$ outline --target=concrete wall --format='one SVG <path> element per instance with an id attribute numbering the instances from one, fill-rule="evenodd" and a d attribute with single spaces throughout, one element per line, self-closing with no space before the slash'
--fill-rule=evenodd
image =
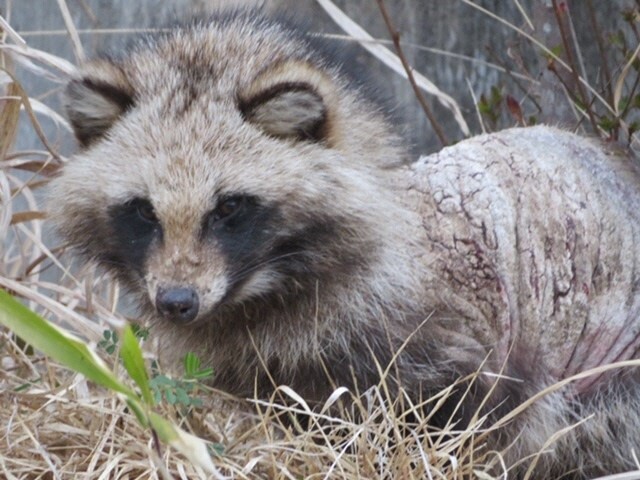
<path id="1" fill-rule="evenodd" d="M 387 4 L 404 42 L 411 44 L 405 47 L 407 56 L 416 68 L 459 102 L 473 132 L 480 132 L 469 84 L 477 97 L 496 86 L 520 101 L 528 91 L 543 104 L 542 113 L 530 102 L 524 105 L 525 113 L 553 122 L 568 122 L 571 118 L 568 109 L 558 98 L 557 84 L 546 70 L 544 58 L 532 48 L 531 44 L 508 28 L 460 0 L 387 0 Z M 132 29 L 171 24 L 215 8 L 215 4 L 235 5 L 249 2 L 192 0 L 67 0 L 75 24 L 79 29 L 112 28 L 128 28 Z M 439 143 L 406 81 L 390 71 L 362 50 L 357 56 L 356 69 L 366 68 L 390 101 L 403 133 L 416 152 L 429 152 L 439 148 Z M 52 30 L 64 30 L 64 23 L 57 2 L 52 0 L 0 0 L 2 15 L 10 14 L 11 25 L 23 33 L 31 46 L 75 60 L 67 35 L 42 32 Z M 495 0 L 473 0 L 479 5 L 533 34 L 537 38 L 552 47 L 560 42 L 549 0 L 522 0 L 518 2 Z M 596 84 L 600 62 L 586 0 L 571 1 L 573 23 L 590 80 Z M 265 0 L 267 8 L 298 12 L 302 18 L 310 19 L 310 28 L 316 32 L 340 32 L 314 0 Z M 389 39 L 375 0 L 336 0 L 336 4 L 377 38 Z M 520 88 L 505 74 L 484 64 L 422 50 L 418 46 L 436 49 L 494 63 L 503 63 L 517 70 L 520 54 L 532 78 L 543 81 L 542 87 L 523 80 Z M 596 17 L 604 32 L 612 32 L 625 25 L 619 11 L 634 3 L 626 0 L 593 1 Z M 131 40 L 134 35 L 116 34 L 82 34 L 83 43 L 88 53 L 107 50 L 117 50 Z M 21 78 L 31 95 L 44 95 L 44 101 L 54 106 L 59 105 L 59 88 L 32 76 L 26 75 Z M 461 134 L 450 113 L 436 104 L 433 109 L 451 140 L 460 140 Z M 37 143 L 27 129 L 22 129 L 18 148 L 28 148 Z M 519 2 L 535 25 L 535 33 L 528 28 L 525 18 L 516 6 Z M 60 134 L 56 139 L 65 151 L 71 146 Z M 504 127 L 513 121 L 506 115 L 503 119 Z"/>

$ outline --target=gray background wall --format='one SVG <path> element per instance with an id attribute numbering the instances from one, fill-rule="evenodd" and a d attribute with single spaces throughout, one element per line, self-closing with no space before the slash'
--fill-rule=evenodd
<path id="1" fill-rule="evenodd" d="M 543 104 L 541 113 L 531 104 L 524 104 L 525 112 L 553 122 L 570 120 L 567 108 L 552 95 L 553 91 L 545 81 L 549 79 L 544 58 L 533 50 L 530 44 L 511 30 L 459 0 L 387 0 L 387 5 L 406 45 L 406 56 L 416 68 L 459 102 L 473 132 L 480 131 L 469 86 L 478 97 L 495 86 L 519 100 L 526 97 L 526 92 L 511 81 L 509 76 L 485 65 L 421 50 L 416 45 L 507 65 L 519 71 L 518 62 L 511 58 L 521 52 L 531 77 L 543 81 L 542 87 L 524 81 L 521 85 Z M 191 0 L 67 0 L 75 24 L 79 30 L 101 28 L 140 28 L 170 24 L 210 10 L 217 4 L 235 5 L 248 2 Z M 385 95 L 389 98 L 402 132 L 415 151 L 422 153 L 439 149 L 439 143 L 406 81 L 382 65 L 362 50 L 357 56 L 357 67 L 368 69 Z M 67 34 L 45 33 L 51 30 L 64 30 L 64 23 L 57 2 L 53 0 L 0 0 L 0 10 L 32 46 L 74 61 L 74 54 Z M 570 2 L 574 28 L 587 66 L 588 77 L 595 83 L 600 72 L 600 61 L 589 16 L 588 0 Z M 335 33 L 340 31 L 313 0 L 263 0 L 268 8 L 299 12 L 302 17 L 311 20 L 310 29 L 319 32 Z M 336 0 L 336 4 L 377 38 L 389 39 L 375 0 Z M 536 26 L 534 36 L 552 47 L 560 42 L 549 0 L 520 0 L 521 4 Z M 620 10 L 636 4 L 630 1 L 616 0 L 594 0 L 593 4 L 597 20 L 606 34 L 624 26 Z M 122 48 L 133 36 L 122 34 L 82 34 L 81 38 L 88 53 Z M 20 78 L 29 93 L 58 108 L 60 87 L 24 73 Z M 500 0 L 476 0 L 477 4 L 531 32 L 517 6 L 517 2 Z M 460 140 L 461 134 L 450 113 L 440 107 L 430 98 L 436 114 L 451 140 Z M 66 152 L 74 147 L 66 135 L 45 123 L 57 144 Z M 27 128 L 22 128 L 17 148 L 30 148 L 38 143 Z M 516 123 L 507 116 L 502 121 Z"/>

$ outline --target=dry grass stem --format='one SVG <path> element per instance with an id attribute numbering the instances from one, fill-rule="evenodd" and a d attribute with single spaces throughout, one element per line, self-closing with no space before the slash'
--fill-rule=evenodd
<path id="1" fill-rule="evenodd" d="M 386 65 L 405 78 L 407 78 L 407 74 L 399 58 L 386 48 L 381 45 L 371 42 L 375 40 L 361 27 L 339 9 L 334 3 L 329 0 L 316 0 L 319 4 L 336 23 L 341 28 L 349 35 L 355 38 L 367 39 L 367 42 L 362 44 L 364 48 L 372 54 Z M 441 104 L 451 112 L 456 122 L 464 136 L 469 136 L 471 132 L 457 102 L 451 97 L 443 92 L 425 77 L 417 72 L 414 72 L 415 81 L 419 87 L 429 94 L 435 96 Z"/>

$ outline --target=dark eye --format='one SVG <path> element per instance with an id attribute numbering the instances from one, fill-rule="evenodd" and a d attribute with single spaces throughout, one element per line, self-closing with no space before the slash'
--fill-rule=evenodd
<path id="1" fill-rule="evenodd" d="M 152 205 L 148 200 L 142 199 L 136 199 L 131 202 L 131 207 L 135 209 L 135 211 L 139 218 L 149 223 L 157 223 L 158 221 L 156 216 L 155 211 Z"/>
<path id="2" fill-rule="evenodd" d="M 248 203 L 247 197 L 241 196 L 230 197 L 221 199 L 215 209 L 211 213 L 209 217 L 209 224 L 212 225 L 221 220 L 230 219 L 244 209 Z"/>
<path id="3" fill-rule="evenodd" d="M 243 203 L 243 199 L 240 197 L 233 197 L 223 201 L 219 204 L 215 210 L 215 215 L 220 219 L 233 215 L 241 207 Z"/>

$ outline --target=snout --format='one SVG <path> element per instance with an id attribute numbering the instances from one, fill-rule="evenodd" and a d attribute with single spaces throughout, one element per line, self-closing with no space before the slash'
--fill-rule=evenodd
<path id="1" fill-rule="evenodd" d="M 161 316 L 175 323 L 187 323 L 195 319 L 198 313 L 200 304 L 198 294 L 195 289 L 188 287 L 172 287 L 170 288 L 159 288 L 156 295 L 156 309 Z"/>

